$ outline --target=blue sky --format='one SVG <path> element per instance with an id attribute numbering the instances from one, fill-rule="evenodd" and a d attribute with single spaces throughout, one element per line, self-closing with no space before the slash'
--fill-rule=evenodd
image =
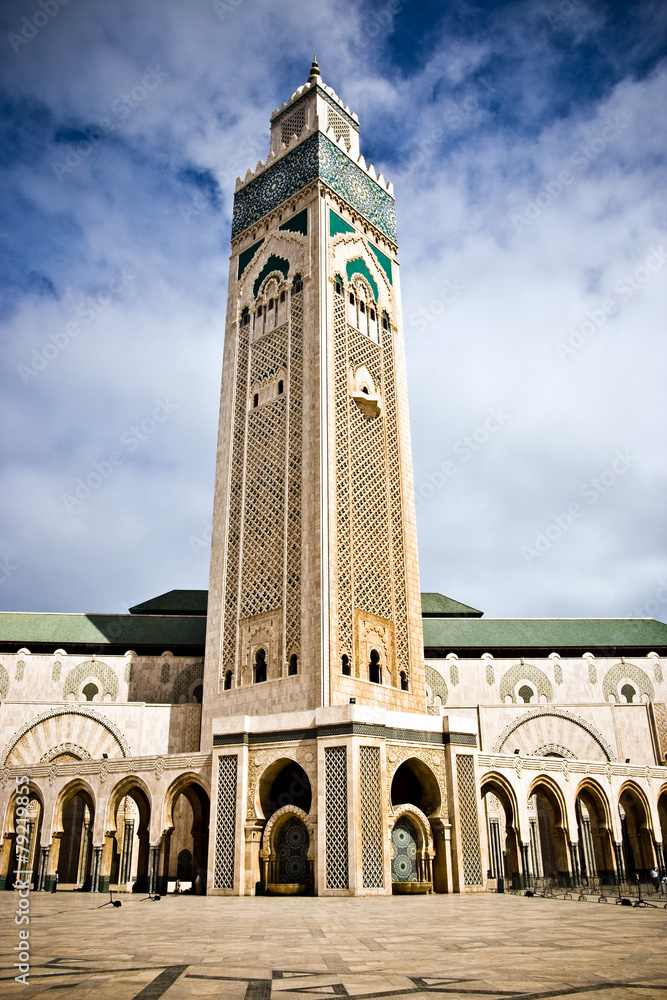
<path id="1" fill-rule="evenodd" d="M 174 587 L 206 588 L 232 199 L 235 178 L 267 155 L 269 116 L 306 78 L 314 49 L 325 80 L 360 116 L 362 153 L 395 184 L 423 590 L 438 590 L 496 616 L 652 616 L 667 620 L 667 560 L 665 556 L 665 341 L 667 254 L 665 231 L 665 8 L 662 2 L 346 2 L 231 0 L 102 2 L 9 0 L 2 10 L 2 201 L 2 522 L 0 526 L 0 605 L 4 610 L 117 611 Z M 68 500 L 90 475 L 99 486 Z"/>

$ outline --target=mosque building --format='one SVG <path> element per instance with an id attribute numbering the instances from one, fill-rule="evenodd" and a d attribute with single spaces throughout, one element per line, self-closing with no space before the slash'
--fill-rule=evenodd
<path id="1" fill-rule="evenodd" d="M 208 591 L 172 591 L 131 608 L 128 615 L 0 613 L 0 888 L 11 889 L 20 872 L 39 890 L 70 888 L 161 893 L 189 887 L 215 895 L 310 894 L 329 896 L 485 891 L 501 876 L 520 884 L 542 874 L 575 886 L 591 876 L 611 881 L 664 868 L 667 831 L 667 625 L 648 619 L 491 619 L 454 599 L 420 591 L 393 188 L 360 153 L 358 118 L 323 81 L 315 61 L 307 81 L 272 115 L 269 157 L 237 181 L 234 202 Z"/>

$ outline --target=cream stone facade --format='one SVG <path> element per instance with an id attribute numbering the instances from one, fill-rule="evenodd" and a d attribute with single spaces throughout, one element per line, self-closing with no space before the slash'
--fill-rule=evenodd
<path id="1" fill-rule="evenodd" d="M 667 830 L 667 626 L 652 620 L 498 620 L 437 594 L 420 594 L 393 190 L 360 153 L 358 119 L 324 83 L 314 62 L 308 82 L 271 116 L 270 155 L 236 184 L 226 320 L 209 591 L 172 591 L 132 608 L 128 615 L 0 614 L 0 887 L 24 878 L 40 891 L 58 887 L 159 893 L 186 888 L 215 895 L 308 894 L 339 896 L 486 890 L 501 877 L 523 885 L 544 876 L 573 887 L 590 878 L 617 883 L 664 865 Z"/>

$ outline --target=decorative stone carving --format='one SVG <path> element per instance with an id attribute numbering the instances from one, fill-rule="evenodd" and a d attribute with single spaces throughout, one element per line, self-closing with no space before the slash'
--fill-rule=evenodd
<path id="1" fill-rule="evenodd" d="M 581 728 L 592 737 L 602 750 L 607 760 L 616 760 L 616 757 L 610 745 L 598 730 L 585 720 L 563 709 L 547 706 L 535 709 L 523 714 L 507 725 L 494 744 L 493 753 L 502 753 L 504 745 L 511 734 L 524 724 L 543 717 L 551 717 L 568 721 Z"/>
<path id="2" fill-rule="evenodd" d="M 652 703 L 655 699 L 655 690 L 653 684 L 645 671 L 631 663 L 623 662 L 615 665 L 608 670 L 604 677 L 603 684 L 603 694 L 606 701 L 611 695 L 616 702 L 620 702 L 618 687 L 621 681 L 627 678 L 636 685 L 639 695 L 646 695 Z"/>
<path id="3" fill-rule="evenodd" d="M 415 758 L 428 766 L 434 774 L 439 787 L 441 798 L 440 818 L 445 822 L 447 821 L 447 792 L 444 753 L 424 747 L 406 746 L 387 743 L 386 752 L 387 766 L 386 764 L 388 808 L 391 812 L 391 785 L 396 771 L 400 765 L 410 758 Z"/>
<path id="4" fill-rule="evenodd" d="M 0 758 L 0 763 L 14 763 L 10 758 L 15 750 L 22 758 L 15 763 L 20 764 L 23 760 L 19 746 L 21 740 L 29 731 L 38 729 L 44 721 L 60 717 L 73 716 L 80 717 L 79 725 L 73 727 L 70 736 L 76 739 L 78 728 L 83 727 L 84 720 L 94 720 L 112 736 L 123 757 L 132 756 L 131 750 L 125 737 L 115 724 L 100 713 L 91 708 L 82 705 L 71 704 L 48 710 L 25 723 L 14 735 L 5 747 Z M 52 737 L 47 739 L 45 735 L 42 740 L 42 749 L 40 755 L 51 750 L 52 746 Z M 33 739 L 40 737 L 38 732 L 33 734 Z"/>
<path id="5" fill-rule="evenodd" d="M 311 786 L 312 797 L 311 812 L 315 805 L 317 785 L 316 763 L 314 755 L 310 750 L 315 748 L 315 743 L 297 747 L 272 748 L 267 750 L 250 751 L 248 763 L 248 786 L 247 819 L 257 819 L 256 801 L 258 784 L 266 768 L 279 759 L 283 758 L 294 761 L 302 767 L 308 776 Z"/>

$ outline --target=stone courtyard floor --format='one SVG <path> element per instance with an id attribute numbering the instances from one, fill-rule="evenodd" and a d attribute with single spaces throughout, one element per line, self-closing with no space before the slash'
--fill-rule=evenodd
<path id="1" fill-rule="evenodd" d="M 613 905 L 493 894 L 458 896 L 363 898 L 273 898 L 167 897 L 155 902 L 121 895 L 122 907 L 98 907 L 105 897 L 64 892 L 30 895 L 30 970 L 28 987 L 14 982 L 19 927 L 13 922 L 19 895 L 0 892 L 0 996 L 78 1000 L 184 1000 L 188 998 L 235 1000 L 321 1000 L 339 996 L 370 1000 L 412 995 L 418 1000 L 473 998 L 517 997 L 526 1000 L 592 995 L 598 1000 L 667 996 L 667 909 L 632 909 Z"/>

